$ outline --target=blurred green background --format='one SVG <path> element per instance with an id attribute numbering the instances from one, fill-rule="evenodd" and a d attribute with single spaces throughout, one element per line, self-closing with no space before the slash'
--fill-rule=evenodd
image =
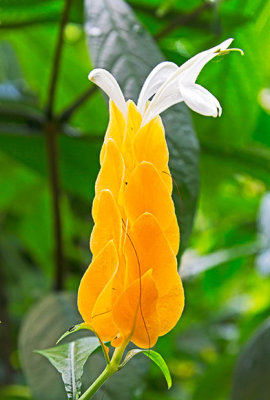
<path id="1" fill-rule="evenodd" d="M 142 359 L 129 368 L 97 395 L 96 399 L 195 400 L 270 400 L 270 325 L 269 321 L 270 293 L 270 177 L 270 0 L 130 0 L 126 3 L 120 0 L 0 0 L 0 295 L 1 325 L 0 400 L 30 399 L 59 400 L 65 397 L 57 371 L 32 350 L 52 347 L 62 332 L 81 320 L 76 312 L 75 295 L 80 280 L 91 259 L 88 242 L 92 226 L 91 209 L 100 148 L 108 120 L 108 110 L 102 94 L 87 80 L 88 73 L 95 65 L 113 71 L 127 97 L 136 98 L 141 85 L 151 68 L 164 58 L 180 65 L 196 53 L 213 46 L 230 36 L 235 39 L 233 46 L 244 49 L 245 57 L 235 53 L 215 59 L 200 74 L 198 81 L 218 98 L 223 108 L 223 114 L 220 120 L 191 114 L 192 122 L 184 105 L 163 113 L 171 156 L 170 167 L 181 193 L 181 202 L 176 192 L 174 198 L 182 233 L 180 273 L 185 281 L 186 305 L 184 313 L 175 330 L 159 340 L 156 348 L 168 362 L 173 378 L 173 388 L 168 392 L 159 370 Z M 86 371 L 94 370 L 101 361 L 97 359 Z M 93 375 L 88 375 L 85 380 L 88 385 Z"/>

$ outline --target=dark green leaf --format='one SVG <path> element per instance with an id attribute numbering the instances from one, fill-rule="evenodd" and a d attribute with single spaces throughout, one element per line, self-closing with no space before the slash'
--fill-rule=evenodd
<path id="1" fill-rule="evenodd" d="M 35 348 L 44 349 L 51 347 L 65 330 L 76 322 L 80 321 L 80 317 L 76 309 L 76 297 L 72 294 L 63 293 L 59 294 L 51 294 L 40 301 L 30 312 L 26 317 L 23 322 L 19 337 L 19 347 L 23 370 L 32 394 L 35 399 L 42 400 L 57 400 L 65 398 L 65 391 L 60 376 L 45 359 L 41 359 L 40 356 L 34 353 Z"/>
<path id="2" fill-rule="evenodd" d="M 123 362 L 120 367 L 122 368 L 124 366 L 128 363 L 128 361 L 136 355 L 142 353 L 152 360 L 152 361 L 156 363 L 159 368 L 160 368 L 164 375 L 168 385 L 169 390 L 172 385 L 172 381 L 169 369 L 165 361 L 162 356 L 158 353 L 152 350 L 133 349 L 128 352 Z"/>
<path id="3" fill-rule="evenodd" d="M 81 380 L 84 365 L 89 356 L 100 346 L 99 340 L 95 337 L 90 337 L 86 338 L 83 338 L 45 350 L 36 351 L 36 353 L 40 354 L 47 358 L 62 376 L 66 391 L 69 399 L 76 400 L 81 393 Z"/>
<path id="4" fill-rule="evenodd" d="M 248 342 L 242 352 L 237 362 L 234 374 L 232 396 L 232 400 L 268 400 L 270 391 L 270 382 L 269 378 L 270 374 L 270 321 L 269 319 L 261 326 L 260 326 L 252 337 Z"/>
<path id="5" fill-rule="evenodd" d="M 162 54 L 153 40 L 136 18 L 130 7 L 121 0 L 102 0 L 98 1 L 88 0 L 86 4 L 86 29 L 91 59 L 95 67 L 105 68 L 111 72 L 117 79 L 126 98 L 137 101 L 138 95 L 145 78 L 154 66 L 163 60 Z M 176 188 L 174 192 L 174 199 L 179 223 L 182 228 L 181 233 L 181 251 L 186 247 L 191 231 L 198 193 L 199 178 L 198 173 L 198 143 L 190 119 L 188 111 L 184 105 L 180 104 L 164 113 L 164 121 L 167 139 L 170 152 L 170 167 L 173 177 L 181 195 L 181 200 Z"/>
<path id="6" fill-rule="evenodd" d="M 258 218 L 258 230 L 259 238 L 261 242 L 262 246 L 261 252 L 257 255 L 256 260 L 256 265 L 260 273 L 266 276 L 270 274 L 270 228 L 269 230 L 270 222 L 270 193 L 268 192 L 262 199 L 259 211 Z"/>

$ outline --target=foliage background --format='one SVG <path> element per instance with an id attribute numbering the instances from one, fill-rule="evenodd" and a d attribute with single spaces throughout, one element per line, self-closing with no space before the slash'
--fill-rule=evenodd
<path id="1" fill-rule="evenodd" d="M 167 361 L 173 374 L 174 385 L 169 393 L 156 368 L 143 362 L 127 368 L 126 375 L 119 375 L 115 384 L 96 398 L 120 398 L 119 383 L 123 386 L 124 398 L 199 400 L 268 400 L 270 395 L 269 377 L 270 365 L 269 315 L 270 295 L 269 217 L 270 153 L 270 0 L 216 0 L 204 2 L 199 0 L 128 0 L 139 21 L 132 27 L 137 35 L 142 28 L 140 22 L 153 37 L 166 59 L 180 64 L 193 55 L 230 37 L 235 37 L 235 46 L 244 49 L 245 57 L 233 54 L 212 62 L 201 73 L 198 81 L 216 95 L 223 107 L 222 119 L 214 119 L 191 114 L 200 147 L 200 193 L 193 232 L 181 262 L 180 269 L 186 292 L 186 308 L 180 323 L 171 333 L 160 339 L 156 347 Z M 101 0 L 80 1 L 48 0 L 0 0 L 0 253 L 1 351 L 0 372 L 1 386 L 0 397 L 5 400 L 41 398 L 54 399 L 59 383 L 46 364 L 31 349 L 51 347 L 61 333 L 78 321 L 72 294 L 53 294 L 60 291 L 76 292 L 81 277 L 90 260 L 88 240 L 92 226 L 90 210 L 98 167 L 98 154 L 108 119 L 108 110 L 101 93 L 86 80 L 96 52 L 90 43 L 101 34 L 94 32 L 87 18 L 94 4 L 101 4 Z M 192 199 L 184 193 L 183 216 L 191 220 L 196 196 L 197 174 L 196 168 L 185 170 L 195 194 Z M 188 156 L 182 134 L 175 145 L 182 149 L 182 157 Z M 149 52 L 144 55 L 146 64 L 151 66 L 153 54 Z M 173 129 L 181 133 L 184 127 L 180 124 Z M 126 49 L 137 47 L 127 40 Z M 70 13 L 65 13 L 70 2 Z M 132 29 L 127 36 L 132 40 Z M 102 0 L 105 6 L 111 2 Z"/>

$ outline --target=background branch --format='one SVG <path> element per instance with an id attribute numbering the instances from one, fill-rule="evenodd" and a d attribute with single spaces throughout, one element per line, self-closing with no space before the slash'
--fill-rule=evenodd
<path id="1" fill-rule="evenodd" d="M 64 40 L 64 30 L 65 26 L 68 21 L 69 14 L 72 0 L 66 0 L 63 12 L 60 23 L 59 33 L 53 60 L 53 65 L 52 69 L 50 82 L 49 87 L 48 101 L 47 108 L 48 119 L 52 119 L 52 113 L 54 104 L 56 88 L 59 71 L 61 57 L 63 44 Z"/>
<path id="2" fill-rule="evenodd" d="M 38 124 L 43 124 L 45 119 L 43 113 L 40 111 L 23 105 L 17 106 L 13 104 L 0 104 L 0 116 L 5 117 L 12 117 L 12 118 L 28 120 L 32 122 L 34 122 Z"/>
<path id="3" fill-rule="evenodd" d="M 222 145 L 201 140 L 200 142 L 201 150 L 203 153 L 230 160 L 239 163 L 244 166 L 253 170 L 254 171 L 258 170 L 265 174 L 265 173 L 269 174 L 270 170 L 270 154 L 268 150 L 264 150 L 256 147 L 250 148 L 236 148 L 232 146 L 222 146 Z M 250 160 L 252 160 L 252 168 L 251 165 Z"/>
<path id="4" fill-rule="evenodd" d="M 13 369 L 10 361 L 11 357 L 12 350 L 11 324 L 8 306 L 8 295 L 6 291 L 6 281 L 3 266 L 0 266 L 0 299 L 1 321 L 0 338 L 2 346 L 1 347 L 1 357 L 3 361 L 4 366 L 3 377 L 3 383 L 8 384 L 12 381 L 12 377 Z M 0 247 L 0 259 L 2 258 L 1 249 Z"/>
<path id="5" fill-rule="evenodd" d="M 97 86 L 93 86 L 88 89 L 81 95 L 68 107 L 64 110 L 62 112 L 59 116 L 58 119 L 59 122 L 67 122 L 71 117 L 74 112 L 80 107 L 96 92 L 97 88 Z"/>
<path id="6" fill-rule="evenodd" d="M 58 39 L 54 55 L 53 64 L 49 89 L 47 109 L 47 118 L 44 129 L 47 139 L 47 146 L 48 158 L 49 174 L 52 196 L 52 202 L 54 226 L 55 260 L 55 281 L 54 285 L 56 290 L 62 290 L 64 285 L 64 263 L 62 237 L 61 220 L 60 199 L 61 193 L 60 193 L 58 160 L 57 137 L 59 129 L 58 123 L 54 119 L 54 103 L 59 72 L 62 51 L 64 39 L 64 29 L 68 19 L 72 0 L 66 0 L 60 24 Z"/>
<path id="7" fill-rule="evenodd" d="M 53 17 L 49 18 L 47 17 L 45 18 L 39 18 L 26 20 L 24 21 L 12 22 L 0 24 L 0 30 L 9 30 L 18 29 L 34 25 L 43 24 L 50 22 L 55 22 L 59 19 L 57 17 Z"/>
<path id="8" fill-rule="evenodd" d="M 189 24 L 192 20 L 196 19 L 199 15 L 205 11 L 205 10 L 213 8 L 213 4 L 209 2 L 206 2 L 193 10 L 189 13 L 185 14 L 180 14 L 175 17 L 168 25 L 163 28 L 156 34 L 154 36 L 155 39 L 158 40 L 162 38 L 174 30 L 179 26 Z"/>

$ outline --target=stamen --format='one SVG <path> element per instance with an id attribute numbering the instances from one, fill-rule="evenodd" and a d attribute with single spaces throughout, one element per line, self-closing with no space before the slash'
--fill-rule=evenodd
<path id="1" fill-rule="evenodd" d="M 219 50 L 217 51 L 218 55 L 226 55 L 230 53 L 231 52 L 239 52 L 242 56 L 244 55 L 244 51 L 242 49 L 236 48 L 229 48 L 225 50 Z"/>
<path id="2" fill-rule="evenodd" d="M 198 76 L 203 67 L 213 58 L 218 55 L 226 54 L 230 51 L 238 51 L 242 54 L 244 53 L 239 49 L 227 49 L 234 39 L 230 38 L 218 45 L 208 50 L 206 50 L 194 56 L 182 65 L 173 73 L 169 75 L 167 80 L 160 86 L 144 113 L 141 126 L 145 125 L 153 119 L 157 115 L 174 105 L 183 101 L 194 111 L 204 115 L 216 117 L 216 116 L 221 114 L 221 108 L 217 100 L 212 94 L 195 83 Z M 217 106 L 217 113 L 216 111 L 214 107 Z"/>

